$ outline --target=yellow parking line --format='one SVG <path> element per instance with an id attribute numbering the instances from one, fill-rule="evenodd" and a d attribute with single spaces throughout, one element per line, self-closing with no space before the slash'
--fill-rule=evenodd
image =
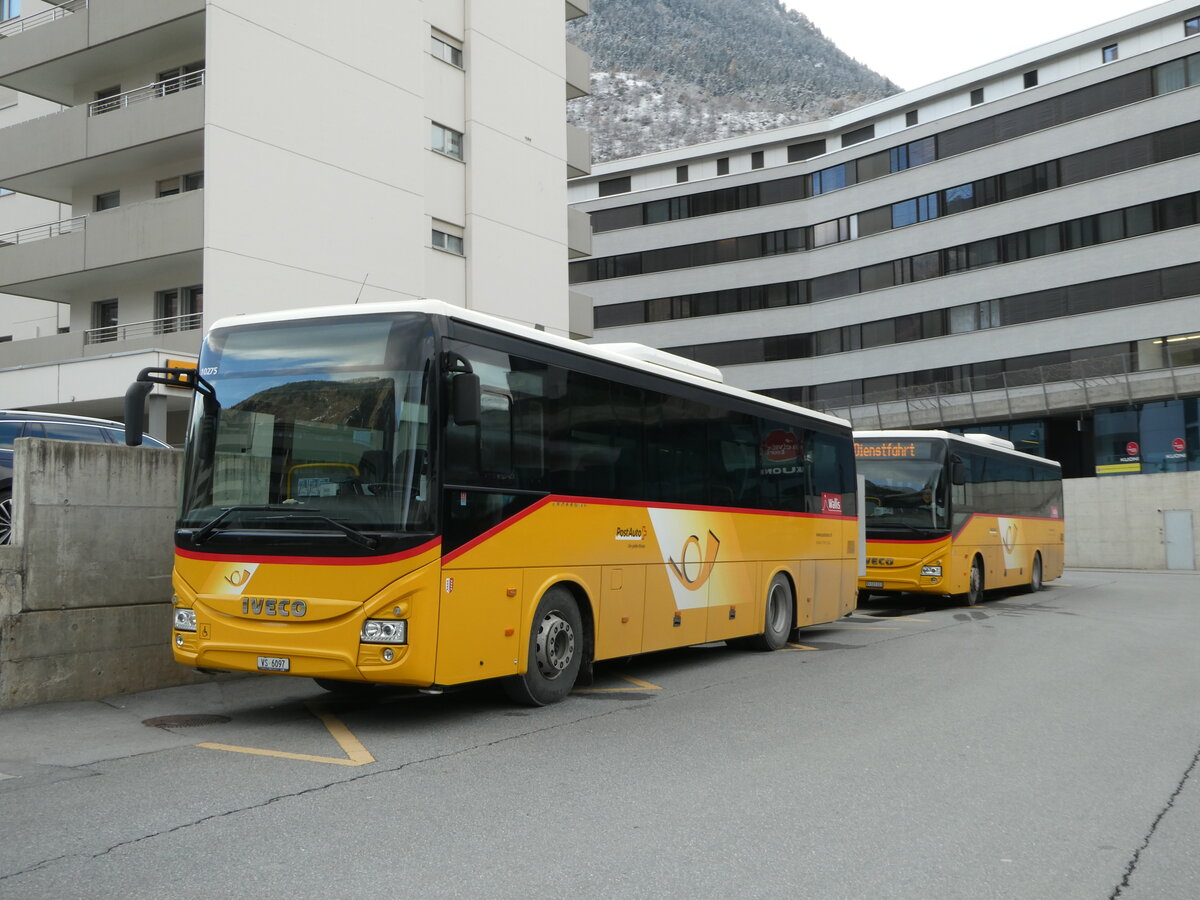
<path id="1" fill-rule="evenodd" d="M 793 651 L 797 650 L 806 651 L 819 651 L 820 648 L 810 646 L 796 643 L 788 643 L 787 647 Z"/>
<path id="2" fill-rule="evenodd" d="M 582 688 L 574 690 L 572 693 L 609 693 L 643 691 L 655 691 L 662 690 L 662 687 L 649 682 L 626 675 L 622 674 L 618 676 L 634 685 L 634 687 L 608 688 Z"/>
<path id="3" fill-rule="evenodd" d="M 305 754 L 208 742 L 197 744 L 201 748 L 327 764 L 356 767 L 368 764 L 376 761 L 373 756 L 338 718 L 309 702 L 307 707 L 324 725 L 346 755 L 344 758 Z"/>

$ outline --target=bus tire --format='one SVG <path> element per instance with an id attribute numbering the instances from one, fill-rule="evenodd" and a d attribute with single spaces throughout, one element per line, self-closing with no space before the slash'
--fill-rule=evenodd
<path id="1" fill-rule="evenodd" d="M 766 596 L 763 632 L 746 638 L 739 645 L 751 650 L 762 651 L 772 651 L 780 649 L 785 646 L 791 634 L 793 627 L 794 597 L 789 581 L 781 572 L 773 577 Z"/>
<path id="2" fill-rule="evenodd" d="M 1031 565 L 1030 581 L 1026 586 L 1027 593 L 1036 593 L 1042 590 L 1043 584 L 1043 566 L 1040 552 L 1035 552 Z"/>
<path id="3" fill-rule="evenodd" d="M 518 704 L 538 707 L 561 701 L 571 692 L 580 671 L 585 644 L 581 617 L 575 597 L 566 587 L 557 586 L 547 591 L 541 599 L 534 614 L 527 645 L 526 673 L 503 679 L 503 687 L 508 697 Z"/>
<path id="4" fill-rule="evenodd" d="M 985 579 L 983 563 L 981 557 L 977 556 L 973 559 L 969 577 L 969 584 L 968 591 L 965 596 L 967 606 L 978 606 L 984 599 L 985 587 Z"/>

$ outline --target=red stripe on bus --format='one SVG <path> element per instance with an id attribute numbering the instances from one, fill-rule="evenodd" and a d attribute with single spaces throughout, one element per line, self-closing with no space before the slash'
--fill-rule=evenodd
<path id="1" fill-rule="evenodd" d="M 289 564 L 335 566 L 358 566 L 387 564 L 413 558 L 436 549 L 441 543 L 441 538 L 434 538 L 424 544 L 406 551 L 375 557 L 334 557 L 210 554 L 176 547 L 176 555 L 187 559 L 211 562 L 240 562 L 266 564 Z"/>

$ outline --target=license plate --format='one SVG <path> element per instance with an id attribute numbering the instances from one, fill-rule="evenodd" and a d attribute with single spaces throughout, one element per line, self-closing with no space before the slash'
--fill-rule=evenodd
<path id="1" fill-rule="evenodd" d="M 870 588 L 883 588 L 884 586 L 883 582 L 875 581 L 866 581 L 866 586 Z"/>
<path id="2" fill-rule="evenodd" d="M 265 657 L 261 656 L 257 658 L 257 666 L 259 670 L 277 672 L 286 672 L 290 670 L 290 661 L 288 658 L 274 657 Z"/>

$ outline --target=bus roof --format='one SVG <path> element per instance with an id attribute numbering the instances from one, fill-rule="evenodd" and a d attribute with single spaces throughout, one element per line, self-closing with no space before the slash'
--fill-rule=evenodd
<path id="1" fill-rule="evenodd" d="M 852 427 L 847 420 L 725 384 L 718 369 L 681 357 L 678 366 L 667 358 L 675 355 L 645 347 L 647 353 L 631 353 L 627 347 L 623 353 L 620 345 L 592 345 L 545 332 L 504 319 L 432 299 L 420 299 L 293 309 L 225 317 L 211 324 L 210 331 L 248 325 L 361 315 L 412 312 L 444 317 L 517 337 L 547 346 L 654 374 L 709 391 L 784 410 L 844 428 Z"/>
<path id="2" fill-rule="evenodd" d="M 865 439 L 939 439 L 988 449 L 1020 457 L 1027 461 L 1039 462 L 1061 468 L 1058 461 L 1017 450 L 1010 441 L 990 435 L 978 433 L 959 434 L 940 430 L 896 430 L 864 431 L 854 430 L 854 437 Z"/>

